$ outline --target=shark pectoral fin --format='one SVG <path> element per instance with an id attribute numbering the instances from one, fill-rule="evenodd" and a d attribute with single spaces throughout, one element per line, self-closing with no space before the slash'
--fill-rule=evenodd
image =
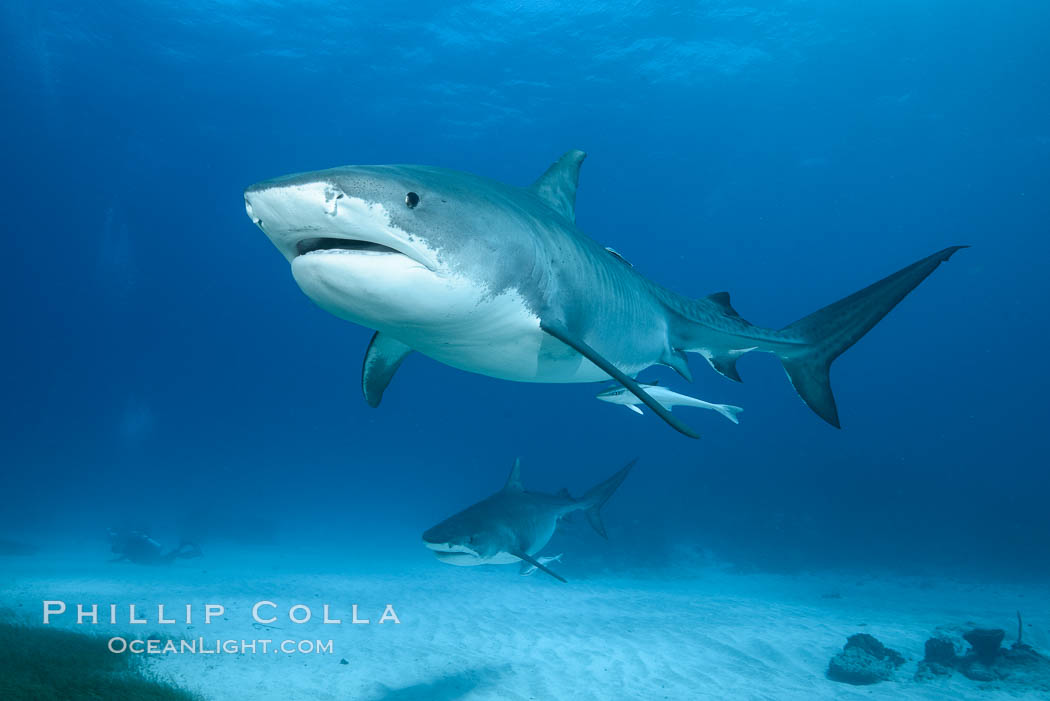
<path id="1" fill-rule="evenodd" d="M 638 382 L 627 375 L 583 341 L 572 336 L 562 325 L 541 320 L 540 329 L 574 349 L 629 390 L 666 422 L 681 433 L 692 438 L 699 438 L 699 435 L 675 417 L 640 386 Z"/>
<path id="2" fill-rule="evenodd" d="M 413 352 L 412 348 L 393 338 L 380 332 L 376 332 L 372 337 L 364 358 L 362 373 L 362 388 L 366 401 L 374 408 L 379 406 L 384 392 L 389 383 L 406 356 Z"/>
<path id="3" fill-rule="evenodd" d="M 644 415 L 642 411 L 638 406 L 634 405 L 625 405 L 628 409 L 640 415 Z"/>
<path id="4" fill-rule="evenodd" d="M 564 583 L 568 581 L 554 572 L 534 558 L 523 551 L 512 551 L 511 554 L 517 557 L 526 563 L 550 575 L 556 579 Z"/>

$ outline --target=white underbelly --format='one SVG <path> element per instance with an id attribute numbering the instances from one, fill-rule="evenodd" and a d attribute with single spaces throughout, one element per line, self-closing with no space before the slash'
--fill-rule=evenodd
<path id="1" fill-rule="evenodd" d="M 539 319 L 515 289 L 495 294 L 462 278 L 437 274 L 401 255 L 323 254 L 313 253 L 293 260 L 293 273 L 302 290 L 321 307 L 339 317 L 384 332 L 440 362 L 467 371 L 514 381 L 550 383 L 594 382 L 610 379 L 607 374 L 574 350 L 541 330 Z M 621 370 L 633 375 L 652 364 L 652 360 L 609 357 Z"/>
<path id="2" fill-rule="evenodd" d="M 505 552 L 501 552 L 489 558 L 483 560 L 478 564 L 490 564 L 494 565 L 507 564 L 513 564 L 521 561 L 518 557 Z"/>
<path id="3" fill-rule="evenodd" d="M 527 555 L 534 556 L 538 553 L 548 544 L 554 533 L 557 525 L 557 519 L 550 519 L 549 523 L 545 524 L 541 532 L 532 535 L 533 539 L 527 550 Z M 512 564 L 521 562 L 520 558 L 507 552 L 500 552 L 481 561 L 480 564 Z"/>
<path id="4" fill-rule="evenodd" d="M 446 333 L 444 328 L 434 328 L 398 338 L 420 352 L 442 363 L 467 371 L 513 381 L 548 383 L 592 382 L 610 379 L 608 375 L 572 349 L 542 331 L 537 318 L 523 314 L 515 319 L 515 315 L 497 316 L 478 315 L 468 330 Z"/>

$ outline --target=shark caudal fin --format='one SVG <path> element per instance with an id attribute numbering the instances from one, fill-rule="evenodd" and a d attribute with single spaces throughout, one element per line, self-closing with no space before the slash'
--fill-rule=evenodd
<path id="1" fill-rule="evenodd" d="M 719 404 L 711 404 L 713 409 L 735 424 L 739 424 L 739 420 L 738 416 L 743 410 L 743 408 L 733 405 Z"/>
<path id="2" fill-rule="evenodd" d="M 777 332 L 777 342 L 768 348 L 779 357 L 795 389 L 806 404 L 823 419 L 835 427 L 840 427 L 837 409 L 830 385 L 829 371 L 832 362 L 861 338 L 907 295 L 940 265 L 965 246 L 952 246 L 929 256 L 845 298 L 809 315 Z"/>
<path id="3" fill-rule="evenodd" d="M 622 483 L 637 461 L 636 457 L 623 468 L 606 480 L 592 488 L 579 500 L 584 507 L 586 518 L 597 533 L 604 538 L 608 537 L 601 519 L 600 512 L 603 506 Z"/>

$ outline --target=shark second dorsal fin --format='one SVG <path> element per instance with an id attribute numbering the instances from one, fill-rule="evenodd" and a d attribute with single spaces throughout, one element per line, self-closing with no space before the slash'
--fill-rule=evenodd
<path id="1" fill-rule="evenodd" d="M 558 161 L 551 165 L 543 175 L 531 185 L 531 190 L 549 206 L 572 222 L 575 222 L 575 202 L 580 167 L 587 154 L 579 150 L 571 150 L 564 154 Z"/>
<path id="2" fill-rule="evenodd" d="M 504 490 L 523 491 L 523 486 L 520 477 L 520 458 L 516 458 L 514 465 L 503 488 Z"/>
<path id="3" fill-rule="evenodd" d="M 739 314 L 732 306 L 730 300 L 730 294 L 727 292 L 718 292 L 707 296 L 706 299 L 718 306 L 723 313 L 732 317 L 740 318 Z"/>

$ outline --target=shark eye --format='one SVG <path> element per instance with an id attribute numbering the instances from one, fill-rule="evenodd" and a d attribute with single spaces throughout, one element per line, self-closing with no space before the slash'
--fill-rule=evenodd
<path id="1" fill-rule="evenodd" d="M 410 208 L 414 208 L 419 204 L 420 198 L 418 194 L 410 191 L 406 194 L 405 201 L 406 205 Z"/>

